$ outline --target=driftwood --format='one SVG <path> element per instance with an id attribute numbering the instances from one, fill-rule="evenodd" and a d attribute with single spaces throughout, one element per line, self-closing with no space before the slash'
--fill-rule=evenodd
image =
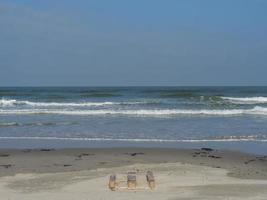
<path id="1" fill-rule="evenodd" d="M 155 179 L 152 171 L 147 171 L 146 178 L 147 178 L 148 186 L 151 188 L 149 189 L 154 189 L 155 187 Z"/>
<path id="2" fill-rule="evenodd" d="M 115 191 L 116 187 L 116 175 L 114 174 L 112 175 L 110 175 L 109 184 L 109 188 L 113 191 Z"/>
<path id="3" fill-rule="evenodd" d="M 136 172 L 128 172 L 127 175 L 127 183 L 128 189 L 135 189 L 137 184 L 136 181 Z"/>

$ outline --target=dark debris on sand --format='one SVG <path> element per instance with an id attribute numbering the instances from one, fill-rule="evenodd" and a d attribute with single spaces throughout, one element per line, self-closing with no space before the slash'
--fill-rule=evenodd
<path id="1" fill-rule="evenodd" d="M 258 156 L 256 157 L 254 158 L 256 159 L 251 159 L 244 162 L 244 164 L 247 164 L 258 161 L 261 162 L 267 162 L 267 156 Z"/>
<path id="2" fill-rule="evenodd" d="M 9 157 L 11 155 L 7 154 L 0 154 L 0 157 Z"/>
<path id="3" fill-rule="evenodd" d="M 40 149 L 40 151 L 47 152 L 51 151 L 55 151 L 55 149 Z"/>
<path id="4" fill-rule="evenodd" d="M 7 169 L 13 166 L 14 165 L 8 164 L 4 164 L 0 165 L 0 167 L 6 168 Z"/>
<path id="5" fill-rule="evenodd" d="M 126 153 L 124 154 L 129 155 L 133 157 L 139 155 L 144 155 L 144 153 L 142 152 L 136 152 L 134 153 Z"/>
<path id="6" fill-rule="evenodd" d="M 87 156 L 92 156 L 96 154 L 88 153 L 83 153 L 81 154 L 80 154 L 76 157 L 81 158 Z"/>
<path id="7" fill-rule="evenodd" d="M 211 148 L 201 148 L 202 151 L 209 151 L 207 152 L 215 151 Z"/>
<path id="8" fill-rule="evenodd" d="M 215 151 L 216 150 L 209 148 L 201 148 L 201 149 L 193 153 L 193 157 L 205 157 L 217 159 L 223 158 L 220 156 L 215 155 L 210 153 Z"/>

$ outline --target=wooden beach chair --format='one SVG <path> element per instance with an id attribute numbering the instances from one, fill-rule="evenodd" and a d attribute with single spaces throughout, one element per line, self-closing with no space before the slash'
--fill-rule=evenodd
<path id="1" fill-rule="evenodd" d="M 117 183 L 116 185 L 116 175 L 114 174 L 112 175 L 110 175 L 109 184 L 109 186 L 110 190 L 115 191 Z"/>
<path id="2" fill-rule="evenodd" d="M 147 171 L 146 177 L 148 185 L 150 188 L 150 189 L 154 189 L 155 187 L 155 179 L 152 171 Z"/>
<path id="3" fill-rule="evenodd" d="M 128 189 L 135 189 L 137 184 L 136 179 L 136 172 L 128 172 L 127 175 L 127 183 Z"/>

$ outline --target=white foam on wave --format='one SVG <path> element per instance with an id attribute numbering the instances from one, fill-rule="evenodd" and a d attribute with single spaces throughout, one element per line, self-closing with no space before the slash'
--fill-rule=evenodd
<path id="1" fill-rule="evenodd" d="M 223 99 L 232 102 L 230 103 L 239 104 L 263 104 L 267 103 L 267 97 L 242 97 L 244 98 L 238 97 L 220 97 Z"/>
<path id="2" fill-rule="evenodd" d="M 0 127 L 3 126 L 15 126 L 20 125 L 16 122 L 2 122 L 4 123 L 0 123 Z"/>
<path id="3" fill-rule="evenodd" d="M 246 138 L 234 139 L 236 138 L 228 139 L 145 139 L 141 138 L 137 139 L 115 138 L 89 138 L 69 137 L 29 137 L 21 136 L 23 137 L 2 136 L 0 139 L 7 139 L 20 140 L 18 139 L 27 140 L 61 140 L 80 141 L 96 141 L 103 142 L 108 141 L 127 142 L 169 142 L 173 143 L 184 142 L 192 143 L 211 142 L 260 142 L 267 142 L 267 139 Z"/>
<path id="4" fill-rule="evenodd" d="M 14 114 L 18 115 L 37 114 L 47 114 L 70 115 L 118 115 L 141 116 L 149 116 L 153 117 L 162 116 L 188 115 L 219 115 L 223 116 L 240 115 L 267 115 L 267 108 L 257 106 L 251 109 L 235 109 L 213 110 L 206 109 L 194 110 L 172 109 L 160 109 L 150 110 L 146 109 L 132 110 L 114 110 L 110 109 L 92 110 L 80 110 L 46 109 L 30 109 L 4 110 L 0 110 L 0 114 Z"/>
<path id="5" fill-rule="evenodd" d="M 120 103 L 115 102 L 76 102 L 78 103 L 70 102 L 71 103 L 65 102 L 35 102 L 18 100 L 10 99 L 1 99 L 0 102 L 0 106 L 5 107 L 15 106 L 20 105 L 26 105 L 36 107 L 66 107 L 70 106 L 74 107 L 93 106 L 101 106 L 118 104 Z"/>
<path id="6" fill-rule="evenodd" d="M 48 107 L 53 107 L 51 106 L 59 107 L 63 106 L 65 107 L 70 106 L 74 107 L 91 106 L 96 106 L 113 105 L 118 103 L 112 102 L 88 102 L 72 103 L 64 103 L 50 102 L 46 103 L 48 102 L 35 102 L 25 101 L 23 102 L 27 105 L 33 106 Z"/>
<path id="7" fill-rule="evenodd" d="M 25 105 L 35 107 L 70 107 L 68 106 L 75 107 L 84 107 L 97 106 L 116 105 L 128 105 L 143 104 L 147 104 L 152 103 L 154 102 L 146 101 L 127 102 L 35 102 L 23 100 L 7 99 L 1 99 L 0 102 L 0 107 L 10 107 L 14 106 Z"/>
<path id="8" fill-rule="evenodd" d="M 15 105 L 17 101 L 12 99 L 8 100 L 10 99 L 1 99 L 0 102 L 0 106 L 11 106 Z"/>
<path id="9" fill-rule="evenodd" d="M 26 123 L 10 122 L 5 122 L 1 123 L 0 121 L 0 127 L 18 126 L 49 126 L 62 125 L 66 126 L 67 125 L 74 125 L 78 123 L 74 122 L 36 122 Z"/>

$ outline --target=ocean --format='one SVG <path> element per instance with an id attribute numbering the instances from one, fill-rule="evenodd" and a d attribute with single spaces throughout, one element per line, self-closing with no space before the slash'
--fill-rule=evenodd
<path id="1" fill-rule="evenodd" d="M 80 147 L 120 147 L 124 146 L 145 147 L 195 148 L 202 146 L 208 146 L 216 148 L 231 149 L 260 154 L 267 153 L 267 87 L 0 87 L 0 148 L 28 148 L 51 147 L 55 148 Z"/>

